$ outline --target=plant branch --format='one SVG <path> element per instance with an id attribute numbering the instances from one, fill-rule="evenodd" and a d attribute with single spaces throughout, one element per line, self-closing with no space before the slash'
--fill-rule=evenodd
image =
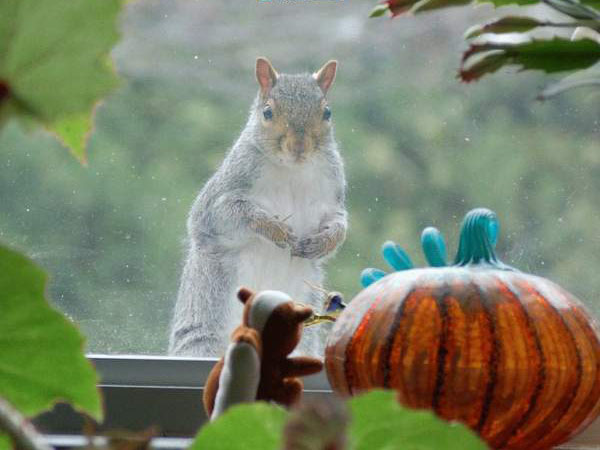
<path id="1" fill-rule="evenodd" d="M 6 432 L 13 441 L 16 447 L 23 450 L 53 450 L 44 441 L 42 437 L 25 417 L 4 399 L 0 397 L 0 429 Z"/>
<path id="2" fill-rule="evenodd" d="M 542 0 L 542 2 L 553 9 L 576 19 L 588 20 L 596 21 L 600 20 L 600 13 L 594 9 L 586 6 L 573 0 Z"/>
<path id="3" fill-rule="evenodd" d="M 571 22 L 554 23 L 552 22 L 542 22 L 537 26 L 556 27 L 563 27 L 570 28 L 581 27 L 585 27 L 596 30 L 600 30 L 600 21 L 596 20 L 577 20 L 579 21 Z"/>

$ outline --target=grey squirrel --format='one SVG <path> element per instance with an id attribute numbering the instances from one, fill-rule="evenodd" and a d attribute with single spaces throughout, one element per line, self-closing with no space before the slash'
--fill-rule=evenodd
<path id="1" fill-rule="evenodd" d="M 191 209 L 188 220 L 188 248 L 171 326 L 169 354 L 185 356 L 221 356 L 227 347 L 230 334 L 241 319 L 242 307 L 235 294 L 238 287 L 244 285 L 256 290 L 280 290 L 317 310 L 321 310 L 321 294 L 308 285 L 321 285 L 323 281 L 322 263 L 345 239 L 347 224 L 345 205 L 345 179 L 343 165 L 334 136 L 331 114 L 326 95 L 335 79 L 338 62 L 330 61 L 314 74 L 278 74 L 266 58 L 257 58 L 256 75 L 260 90 L 253 103 L 246 126 L 218 169 L 199 193 Z M 322 354 L 324 340 L 318 326 L 306 329 L 298 353 Z"/>

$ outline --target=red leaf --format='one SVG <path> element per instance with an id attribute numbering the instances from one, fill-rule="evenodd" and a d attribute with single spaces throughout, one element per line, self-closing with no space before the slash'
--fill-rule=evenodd
<path id="1" fill-rule="evenodd" d="M 419 0 L 387 0 L 386 2 L 391 13 L 393 17 L 397 16 L 409 11 L 412 7 Z"/>

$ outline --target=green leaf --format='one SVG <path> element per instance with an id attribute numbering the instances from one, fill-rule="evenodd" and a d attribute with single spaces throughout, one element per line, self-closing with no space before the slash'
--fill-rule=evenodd
<path id="1" fill-rule="evenodd" d="M 349 402 L 352 419 L 350 427 L 350 441 L 353 449 L 362 450 L 390 449 L 395 448 L 406 450 L 443 450 L 447 449 L 476 450 L 488 448 L 485 443 L 464 425 L 456 423 L 449 423 L 438 418 L 432 413 L 428 411 L 407 409 L 398 404 L 395 392 L 377 390 L 352 398 Z"/>
<path id="2" fill-rule="evenodd" d="M 591 7 L 600 12 L 600 0 L 580 0 L 580 4 L 581 3 L 590 7 Z"/>
<path id="3" fill-rule="evenodd" d="M 523 6 L 537 4 L 542 2 L 539 0 L 476 0 L 476 3 L 491 3 L 497 8 L 505 6 L 514 5 L 518 5 Z"/>
<path id="4" fill-rule="evenodd" d="M 100 394 L 96 386 L 97 380 L 96 372 L 83 353 L 84 339 L 73 324 L 46 302 L 45 293 L 46 277 L 42 269 L 20 254 L 0 245 L 0 303 L 3 309 L 0 318 L 0 394 L 26 416 L 32 416 L 50 408 L 59 400 L 64 400 L 98 420 L 102 418 Z"/>
<path id="5" fill-rule="evenodd" d="M 121 8 L 121 0 L 1 0 L 0 5 L 0 81 L 5 87 L 5 95 L 0 97 L 0 116 L 4 117 L 7 113 L 20 117 L 25 116 L 55 131 L 74 117 L 91 114 L 94 104 L 116 86 L 117 79 L 108 56 L 118 37 L 116 18 Z M 80 138 L 69 136 L 63 140 L 70 146 L 73 141 L 79 148 L 72 149 L 75 154 L 82 154 Z"/>
<path id="6" fill-rule="evenodd" d="M 80 114 L 72 117 L 62 119 L 56 122 L 54 126 L 54 132 L 65 147 L 67 147 L 82 164 L 87 164 L 87 158 L 85 150 L 87 145 L 88 140 L 92 130 L 92 115 L 86 114 Z"/>
<path id="7" fill-rule="evenodd" d="M 529 5 L 539 3 L 541 0 L 388 0 L 378 5 L 370 12 L 370 17 L 377 17 L 382 15 L 388 11 L 394 16 L 406 14 L 412 14 L 437 9 L 467 5 L 475 1 L 478 3 L 491 3 L 498 7 L 514 4 L 519 5 Z"/>
<path id="8" fill-rule="evenodd" d="M 389 10 L 389 6 L 386 4 L 379 4 L 372 9 L 370 15 L 368 16 L 372 18 L 375 17 L 379 17 L 385 15 Z"/>
<path id="9" fill-rule="evenodd" d="M 476 25 L 469 28 L 465 33 L 465 38 L 467 39 L 475 37 L 485 33 L 498 33 L 496 34 L 515 32 L 526 32 L 538 26 L 543 26 L 548 24 L 546 22 L 542 22 L 530 17 L 524 17 L 508 16 L 490 21 L 482 25 Z"/>
<path id="10" fill-rule="evenodd" d="M 502 67 L 506 61 L 506 56 L 500 51 L 490 51 L 479 57 L 473 57 L 468 67 L 468 71 L 464 71 L 459 72 L 459 77 L 465 82 L 471 82 L 481 77 L 486 74 L 493 73 Z"/>
<path id="11" fill-rule="evenodd" d="M 573 41 L 556 37 L 550 40 L 537 40 L 521 35 L 517 38 L 503 39 L 502 35 L 491 35 L 489 38 L 473 43 L 463 56 L 459 77 L 466 82 L 476 80 L 489 73 L 493 73 L 501 67 L 507 65 L 517 65 L 523 70 L 540 70 L 549 73 L 587 68 L 600 60 L 600 43 L 589 39 L 585 39 Z"/>
<path id="12" fill-rule="evenodd" d="M 471 0 L 420 0 L 411 8 L 410 12 L 414 14 L 415 13 L 450 7 L 463 6 L 471 3 Z"/>
<path id="13" fill-rule="evenodd" d="M 12 443 L 11 439 L 7 435 L 0 432 L 0 450 L 11 450 L 13 446 Z"/>
<path id="14" fill-rule="evenodd" d="M 204 426 L 199 432 L 189 450 L 202 450 L 206 449 L 217 450 L 278 450 L 281 446 L 283 430 L 288 414 L 283 408 L 261 402 L 239 405 L 231 408 L 216 420 Z"/>

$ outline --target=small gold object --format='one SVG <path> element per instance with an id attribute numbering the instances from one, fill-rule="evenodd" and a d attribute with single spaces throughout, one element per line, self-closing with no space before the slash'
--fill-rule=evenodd
<path id="1" fill-rule="evenodd" d="M 310 317 L 304 322 L 304 327 L 306 327 L 316 325 L 320 323 L 329 322 L 335 322 L 339 313 L 338 313 L 334 315 L 324 315 L 314 314 Z"/>
<path id="2" fill-rule="evenodd" d="M 304 322 L 304 327 L 311 326 L 326 322 L 335 322 L 337 318 L 341 313 L 345 307 L 345 305 L 342 300 L 342 295 L 338 292 L 330 292 L 310 282 L 305 280 L 306 284 L 325 295 L 324 308 L 325 312 L 322 314 L 315 313 Z M 338 309 L 330 310 L 332 302 L 337 303 Z"/>

